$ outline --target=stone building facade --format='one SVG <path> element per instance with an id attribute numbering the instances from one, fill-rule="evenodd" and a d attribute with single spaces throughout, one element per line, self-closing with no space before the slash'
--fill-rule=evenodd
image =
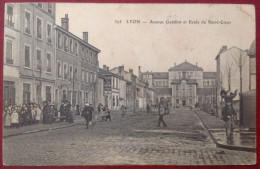
<path id="1" fill-rule="evenodd" d="M 53 101 L 54 99 L 53 92 L 54 94 L 55 76 L 55 55 L 54 44 L 55 40 L 54 35 L 55 13 L 55 4 L 51 3 L 17 3 L 13 4 L 6 4 L 6 19 L 7 17 L 5 34 L 10 34 L 10 30 L 16 30 L 12 33 L 13 41 L 7 38 L 5 43 L 6 45 L 5 51 L 6 55 L 6 63 L 8 66 L 4 68 L 7 73 L 11 67 L 13 74 L 12 76 L 20 77 L 15 83 L 9 81 L 7 86 L 11 86 L 15 85 L 15 89 L 6 89 L 7 93 L 13 92 L 15 96 L 15 104 L 22 104 L 32 102 L 40 103 L 44 100 Z M 5 79 L 10 75 L 4 74 Z M 8 94 L 5 94 L 9 100 Z M 10 103 L 14 104 L 12 100 Z"/>
<path id="2" fill-rule="evenodd" d="M 99 70 L 98 54 L 100 50 L 88 43 L 88 33 L 83 31 L 83 39 L 81 39 L 70 32 L 69 31 L 69 19 L 67 13 L 64 18 L 61 18 L 61 27 L 57 25 L 55 26 L 56 46 L 56 69 L 57 67 L 56 74 L 57 78 L 56 80 L 55 95 L 59 106 L 62 100 L 69 100 L 72 104 L 73 107 L 78 104 L 80 106 L 84 106 L 85 102 L 89 102 L 96 106 L 97 104 L 97 86 L 98 81 L 97 74 Z"/>

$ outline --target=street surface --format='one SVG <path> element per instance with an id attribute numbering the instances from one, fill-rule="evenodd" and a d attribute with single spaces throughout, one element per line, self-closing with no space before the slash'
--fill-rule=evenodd
<path id="1" fill-rule="evenodd" d="M 256 153 L 229 150 L 217 148 L 210 138 L 207 132 L 203 127 L 202 123 L 196 115 L 189 108 L 183 108 L 170 111 L 170 115 L 163 116 L 168 127 L 157 127 L 158 117 L 156 110 L 148 115 L 144 112 L 139 112 L 135 114 L 128 112 L 124 117 L 118 112 L 112 114 L 112 122 L 104 122 L 98 121 L 87 129 L 82 125 L 66 128 L 4 138 L 3 141 L 3 160 L 5 165 L 33 166 L 80 165 L 251 165 L 255 164 L 256 160 Z"/>

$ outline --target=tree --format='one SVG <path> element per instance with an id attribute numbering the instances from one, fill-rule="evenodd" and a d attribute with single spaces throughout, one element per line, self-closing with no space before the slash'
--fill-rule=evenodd
<path id="1" fill-rule="evenodd" d="M 242 70 L 244 66 L 247 61 L 247 57 L 249 56 L 245 55 L 245 52 L 240 49 L 239 48 L 237 52 L 234 52 L 230 53 L 233 59 L 233 64 L 235 67 L 235 68 L 239 70 L 240 76 L 240 93 L 242 93 Z"/>
<path id="2" fill-rule="evenodd" d="M 229 55 L 227 59 L 226 58 L 225 66 L 223 68 L 223 74 L 227 76 L 228 82 L 228 90 L 231 90 L 231 79 L 233 76 L 237 71 L 236 67 L 235 67 L 233 59 L 229 59 Z"/>

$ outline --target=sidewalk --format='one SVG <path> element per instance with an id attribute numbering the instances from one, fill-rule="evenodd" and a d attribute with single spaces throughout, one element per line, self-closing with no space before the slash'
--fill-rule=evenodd
<path id="1" fill-rule="evenodd" d="M 84 119 L 80 116 L 78 115 L 74 115 L 74 123 L 70 123 L 63 121 L 59 121 L 55 122 L 52 124 L 37 124 L 26 126 L 25 126 L 18 128 L 12 128 L 8 129 L 4 128 L 3 131 L 3 138 L 5 138 L 18 135 L 34 133 L 43 131 L 52 130 L 63 128 L 72 127 L 70 126 L 80 125 L 84 123 Z"/>
<path id="2" fill-rule="evenodd" d="M 233 134 L 233 138 L 230 142 L 226 139 L 225 122 L 222 120 L 203 111 L 197 111 L 196 113 L 206 128 L 209 132 L 213 140 L 218 147 L 230 149 L 235 150 L 248 151 L 252 152 L 256 152 L 256 133 L 254 132 L 250 132 L 245 130 L 241 130 L 237 127 L 234 129 Z"/>
<path id="3" fill-rule="evenodd" d="M 86 123 L 85 122 L 84 118 L 79 115 L 74 115 L 74 123 L 70 123 L 63 121 L 59 121 L 55 122 L 52 124 L 37 124 L 26 126 L 25 126 L 18 128 L 12 128 L 8 129 L 4 128 L 3 131 L 3 138 L 5 138 L 20 135 L 33 133 L 51 130 L 53 130 L 70 127 L 78 125 L 82 125 Z M 112 120 L 113 119 L 120 118 L 122 112 L 119 110 L 113 110 L 115 111 L 111 111 Z M 93 120 L 94 123 L 101 120 L 100 115 L 101 117 L 101 113 L 95 112 L 95 116 Z M 130 111 L 128 111 L 128 113 L 133 113 Z"/>

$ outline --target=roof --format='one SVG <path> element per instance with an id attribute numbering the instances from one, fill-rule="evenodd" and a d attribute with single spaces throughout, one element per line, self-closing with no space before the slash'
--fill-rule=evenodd
<path id="1" fill-rule="evenodd" d="M 216 79 L 217 75 L 217 73 L 215 72 L 203 72 L 203 79 Z"/>
<path id="2" fill-rule="evenodd" d="M 156 93 L 159 94 L 163 94 L 161 95 L 167 94 L 171 95 L 172 91 L 172 89 L 170 88 L 155 88 Z"/>
<path id="3" fill-rule="evenodd" d="M 170 68 L 170 69 L 167 70 L 171 71 L 203 71 L 203 70 L 202 68 L 192 64 L 186 61 L 180 64 Z"/>
<path id="4" fill-rule="evenodd" d="M 153 78 L 156 79 L 168 79 L 169 75 L 169 73 L 167 72 L 154 72 L 153 74 Z"/>
<path id="5" fill-rule="evenodd" d="M 73 37 L 79 41 L 83 44 L 87 46 L 93 50 L 99 53 L 101 52 L 101 50 L 88 43 L 84 41 L 83 40 L 72 33 L 66 30 L 60 26 L 59 25 L 55 25 L 54 28 L 55 30 L 56 28 L 64 32 L 65 33 L 66 33 Z"/>
<path id="6" fill-rule="evenodd" d="M 216 56 L 215 60 L 217 60 L 220 55 L 221 54 L 226 52 L 230 50 L 235 48 L 241 51 L 245 52 L 245 51 L 235 46 L 234 46 L 230 48 L 221 52 Z"/>
<path id="7" fill-rule="evenodd" d="M 197 84 L 197 83 L 196 79 L 183 78 L 181 79 L 173 79 L 171 83 L 172 84 L 180 84 L 182 80 L 186 80 L 187 82 L 187 84 Z"/>
<path id="8" fill-rule="evenodd" d="M 249 56 L 253 56 L 256 57 L 256 41 L 254 40 L 251 45 L 248 53 Z"/>
<path id="9" fill-rule="evenodd" d="M 99 74 L 104 75 L 112 75 L 110 76 L 114 75 L 112 76 L 122 77 L 118 75 L 111 72 L 110 71 L 99 68 Z"/>

